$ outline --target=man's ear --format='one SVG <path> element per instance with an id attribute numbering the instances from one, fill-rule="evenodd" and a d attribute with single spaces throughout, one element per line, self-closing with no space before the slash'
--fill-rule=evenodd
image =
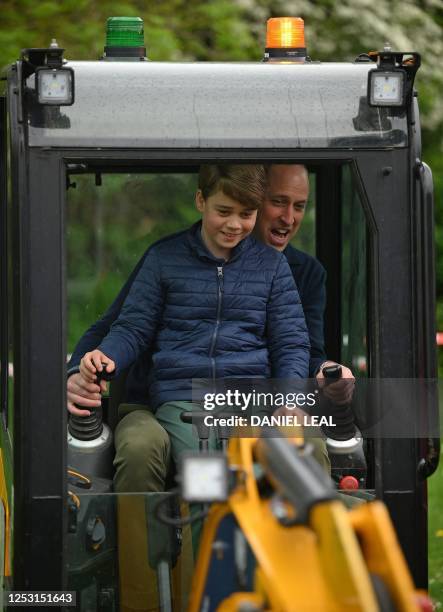
<path id="1" fill-rule="evenodd" d="M 204 212 L 205 204 L 205 200 L 204 198 L 201 190 L 197 190 L 196 193 L 195 197 L 195 201 L 196 207 L 199 212 Z"/>

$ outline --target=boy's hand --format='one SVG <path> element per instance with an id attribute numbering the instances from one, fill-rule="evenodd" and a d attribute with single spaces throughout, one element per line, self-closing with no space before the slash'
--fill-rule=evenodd
<path id="1" fill-rule="evenodd" d="M 96 372 L 103 372 L 103 365 L 105 368 L 106 372 L 110 373 L 115 370 L 115 363 L 103 353 L 100 350 L 96 349 L 85 354 L 80 363 L 80 375 L 89 383 L 94 383 L 97 379 Z"/>
<path id="2" fill-rule="evenodd" d="M 85 380 L 80 373 L 75 373 L 68 378 L 67 385 L 67 408 L 70 413 L 79 416 L 89 416 L 90 412 L 89 408 L 95 408 L 101 405 L 101 397 L 100 393 L 106 392 L 107 388 L 107 383 L 103 380 L 100 381 L 100 386 L 96 383 L 90 383 Z"/>
<path id="3" fill-rule="evenodd" d="M 352 401 L 353 393 L 354 393 L 355 379 L 350 369 L 343 365 L 332 361 L 327 361 L 322 364 L 320 370 L 316 376 L 319 387 L 323 389 L 323 392 L 326 397 L 335 404 L 340 405 L 347 405 Z M 322 371 L 324 367 L 325 367 L 335 365 L 340 365 L 342 369 L 342 377 L 327 385 L 325 383 L 325 378 Z"/>

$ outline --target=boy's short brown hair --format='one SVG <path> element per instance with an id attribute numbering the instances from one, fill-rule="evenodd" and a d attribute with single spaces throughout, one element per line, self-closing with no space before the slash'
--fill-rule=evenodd
<path id="1" fill-rule="evenodd" d="M 262 165 L 246 164 L 204 164 L 200 166 L 198 186 L 202 193 L 204 200 L 218 191 L 222 191 L 226 195 L 246 207 L 255 210 L 261 207 L 264 199 L 267 181 L 264 167 Z"/>

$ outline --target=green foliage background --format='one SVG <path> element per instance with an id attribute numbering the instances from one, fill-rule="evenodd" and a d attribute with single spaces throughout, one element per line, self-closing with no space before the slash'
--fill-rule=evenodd
<path id="1" fill-rule="evenodd" d="M 106 17 L 122 15 L 143 17 L 145 24 L 145 37 L 149 58 L 153 60 L 221 60 L 225 61 L 260 60 L 263 55 L 266 19 L 272 16 L 293 15 L 305 18 L 308 52 L 313 59 L 327 61 L 353 60 L 359 53 L 380 48 L 388 40 L 394 49 L 421 52 L 423 62 L 417 78 L 422 116 L 423 158 L 433 169 L 435 187 L 436 219 L 437 327 L 443 330 L 443 211 L 441 204 L 443 193 L 443 108 L 441 101 L 443 89 L 443 0 L 437 0 L 340 0 L 184 0 L 129 0 L 125 1 L 103 0 L 99 2 L 92 0 L 2 0 L 0 8 L 0 67 L 12 62 L 19 56 L 21 48 L 47 46 L 54 37 L 66 49 L 65 56 L 72 59 L 97 59 L 103 52 Z M 75 261 L 76 254 L 82 249 L 88 253 L 104 244 L 99 260 L 106 267 L 107 253 L 117 251 L 121 260 L 113 260 L 111 274 L 105 282 L 91 287 L 70 286 L 73 304 L 77 301 L 77 312 L 81 311 L 81 296 L 86 289 L 93 294 L 94 311 L 100 312 L 113 299 L 116 279 L 123 280 L 146 246 L 146 237 L 156 240 L 156 230 L 146 218 L 139 223 L 139 232 L 130 243 L 119 243 L 118 236 L 108 236 L 105 241 L 95 240 L 80 230 L 81 221 L 80 202 L 92 187 L 79 181 L 81 197 L 73 192 L 70 201 L 72 220 L 69 241 L 72 266 L 93 277 L 97 270 L 92 270 L 87 258 Z M 439 603 L 443 601 L 443 560 L 441 540 L 443 521 L 437 498 L 442 490 L 440 471 L 431 481 L 431 520 L 430 524 L 432 591 Z M 118 178 L 129 202 L 134 190 L 141 189 L 146 197 L 155 196 L 155 181 L 133 185 L 125 191 L 124 179 Z M 189 223 L 193 214 L 190 209 L 180 208 L 182 217 L 174 219 L 175 227 L 163 227 L 163 233 Z M 104 198 L 115 193 L 115 185 L 105 180 L 99 197 Z M 194 188 L 177 176 L 183 197 Z M 83 313 L 80 320 L 72 323 L 72 337 L 76 336 L 84 320 Z M 123 226 L 127 221 L 128 206 L 118 219 Z M 160 209 L 156 218 L 165 220 L 168 212 Z M 93 201 L 92 191 L 88 201 Z"/>
<path id="2" fill-rule="evenodd" d="M 68 317 L 68 352 L 72 352 L 77 341 L 87 328 L 106 310 L 148 246 L 161 238 L 190 226 L 199 217 L 193 203 L 196 186 L 196 174 L 142 174 L 107 174 L 101 176 L 101 186 L 95 186 L 95 177 L 91 174 L 70 177 L 77 187 L 68 190 L 67 205 L 67 215 Z"/>
<path id="3" fill-rule="evenodd" d="M 98 3 L 91 0 L 2 0 L 0 22 L 0 67 L 12 62 L 19 56 L 21 48 L 45 46 L 55 37 L 64 48 L 68 59 L 95 59 L 101 56 L 104 44 L 106 19 L 112 15 L 142 16 L 145 23 L 145 38 L 149 58 L 153 60 L 221 60 L 225 61 L 260 60 L 263 55 L 266 19 L 273 16 L 292 15 L 305 18 L 308 51 L 313 59 L 327 61 L 353 60 L 359 53 L 382 47 L 387 40 L 395 49 L 419 51 L 422 55 L 422 66 L 417 77 L 422 116 L 423 138 L 423 159 L 433 168 L 436 204 L 437 290 L 438 302 L 437 327 L 443 330 L 443 211 L 441 204 L 443 193 L 443 106 L 441 100 L 443 86 L 443 0 L 358 0 L 342 0 L 338 2 L 326 0 L 152 0 L 148 3 L 143 0 L 102 0 Z"/>

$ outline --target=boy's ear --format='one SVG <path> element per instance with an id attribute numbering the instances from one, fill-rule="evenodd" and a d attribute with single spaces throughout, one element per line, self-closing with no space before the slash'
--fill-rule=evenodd
<path id="1" fill-rule="evenodd" d="M 199 212 L 204 212 L 205 205 L 205 201 L 201 190 L 197 190 L 195 197 L 195 201 L 196 207 Z"/>

